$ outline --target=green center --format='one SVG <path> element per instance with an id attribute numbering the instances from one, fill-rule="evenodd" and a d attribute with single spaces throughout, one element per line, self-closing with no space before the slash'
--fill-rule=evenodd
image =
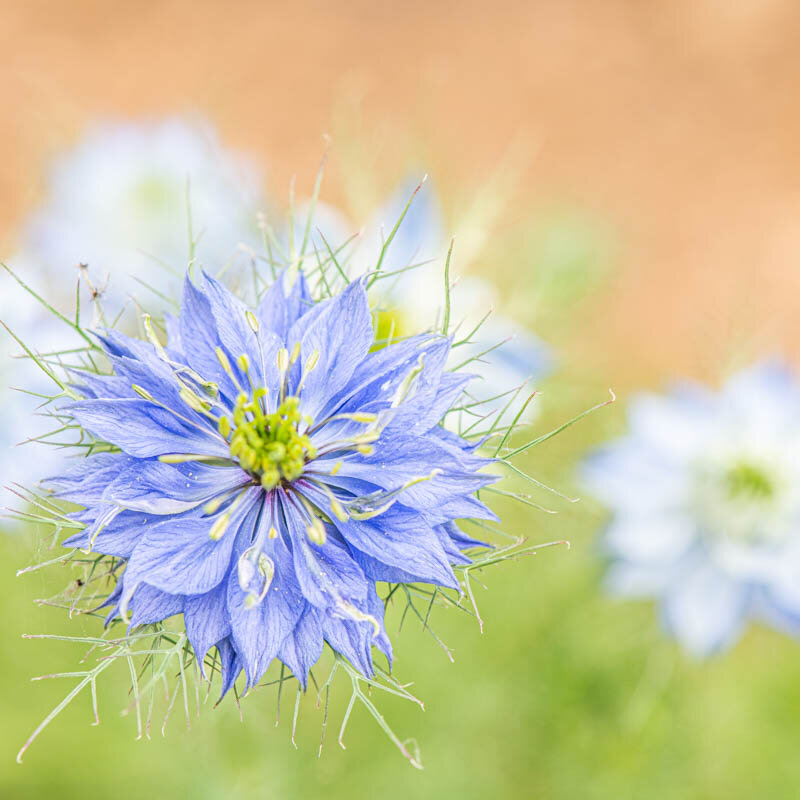
<path id="1" fill-rule="evenodd" d="M 166 211 L 176 206 L 180 199 L 173 184 L 158 175 L 152 175 L 142 179 L 132 188 L 131 195 L 133 202 L 139 209 L 146 211 Z"/>
<path id="2" fill-rule="evenodd" d="M 733 499 L 768 500 L 773 496 L 775 489 L 772 479 L 763 470 L 752 464 L 745 462 L 740 462 L 728 470 L 725 479 L 729 494 Z"/>
<path id="3" fill-rule="evenodd" d="M 316 451 L 308 436 L 298 432 L 298 426 L 303 418 L 299 411 L 297 397 L 292 396 L 285 399 L 274 413 L 265 413 L 261 401 L 266 395 L 266 389 L 257 389 L 251 397 L 241 393 L 237 399 L 233 414 L 233 426 L 227 416 L 219 419 L 219 430 L 222 435 L 229 439 L 231 455 L 237 458 L 243 469 L 259 479 L 264 489 L 273 489 L 282 481 L 290 482 L 301 476 L 306 462 L 316 457 Z"/>

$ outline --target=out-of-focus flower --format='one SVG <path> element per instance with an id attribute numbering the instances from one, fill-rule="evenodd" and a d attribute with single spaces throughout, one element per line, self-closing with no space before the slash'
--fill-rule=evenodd
<path id="1" fill-rule="evenodd" d="M 630 433 L 592 456 L 584 466 L 584 479 L 595 495 L 611 507 L 614 514 L 603 540 L 613 560 L 609 575 L 610 587 L 626 595 L 648 595 L 660 598 L 665 624 L 687 650 L 698 656 L 708 655 L 734 642 L 751 616 L 791 631 L 799 630 L 800 616 L 800 383 L 785 365 L 770 361 L 752 367 L 732 377 L 717 394 L 696 385 L 682 385 L 667 396 L 642 395 L 630 404 Z"/>
<path id="2" fill-rule="evenodd" d="M 169 321 L 166 347 L 151 332 L 149 344 L 109 330 L 100 340 L 114 373 L 105 377 L 84 373 L 78 388 L 83 398 L 61 409 L 108 450 L 80 459 L 70 472 L 49 482 L 58 496 L 86 507 L 72 517 L 87 526 L 64 544 L 124 559 L 125 567 L 109 600 L 112 618 L 132 608 L 131 625 L 150 624 L 182 612 L 190 642 L 201 665 L 210 648 L 219 649 L 225 693 L 243 669 L 252 687 L 276 657 L 304 684 L 326 641 L 365 675 L 373 675 L 372 646 L 392 657 L 375 582 L 422 582 L 459 589 L 452 565 L 471 563 L 461 550 L 481 544 L 460 531 L 456 518 L 497 519 L 474 494 L 498 478 L 477 471 L 491 462 L 475 453 L 473 445 L 438 424 L 461 395 L 470 376 L 444 370 L 451 342 L 445 336 L 422 334 L 376 350 L 364 280 L 353 281 L 342 293 L 315 303 L 302 274 L 278 276 L 256 309 L 251 310 L 219 283 L 205 275 L 198 289 L 186 278 L 180 319 Z"/>
<path id="3" fill-rule="evenodd" d="M 232 270 L 250 259 L 240 246 L 253 248 L 260 242 L 256 217 L 261 202 L 258 170 L 243 157 L 223 148 L 214 130 L 207 124 L 175 118 L 160 121 L 107 123 L 94 126 L 75 147 L 54 160 L 47 177 L 42 205 L 32 216 L 21 234 L 20 251 L 10 264 L 22 275 L 47 274 L 57 287 L 74 285 L 77 264 L 85 262 L 101 284 L 108 274 L 107 301 L 114 311 L 130 294 L 141 300 L 152 310 L 164 304 L 160 297 L 142 284 L 152 285 L 160 294 L 174 299 L 179 296 L 181 279 L 190 257 L 189 207 L 191 211 L 191 238 L 195 239 L 194 257 L 197 263 L 217 270 L 228 264 Z"/>
<path id="4" fill-rule="evenodd" d="M 23 227 L 17 254 L 7 261 L 16 273 L 72 317 L 79 263 L 87 263 L 110 323 L 131 295 L 156 312 L 171 308 L 167 298 L 177 301 L 190 252 L 189 204 L 197 265 L 233 271 L 248 265 L 251 257 L 240 245 L 255 247 L 260 239 L 256 217 L 260 202 L 257 168 L 238 155 L 224 149 L 210 125 L 177 119 L 158 121 L 96 124 L 75 147 L 55 159 L 46 178 L 42 203 Z M 0 382 L 6 422 L 0 431 L 0 485 L 31 483 L 48 463 L 54 468 L 59 450 L 33 443 L 16 446 L 27 439 L 51 432 L 58 424 L 46 416 L 31 417 L 29 398 L 11 390 L 13 386 L 42 391 L 49 383 L 30 361 L 3 358 Z M 8 275 L 4 275 L 0 295 L 0 317 L 21 339 L 43 354 L 69 349 L 70 331 L 17 285 Z M 4 335 L 4 353 L 22 354 L 22 348 Z M 84 317 L 88 320 L 93 313 L 87 287 L 83 287 Z"/>
<path id="5" fill-rule="evenodd" d="M 31 440 L 49 433 L 58 426 L 48 415 L 52 405 L 45 403 L 46 397 L 38 398 L 25 392 L 35 391 L 50 394 L 50 382 L 16 342 L 4 331 L 0 331 L 3 357 L 0 361 L 0 395 L 3 403 L 4 423 L 0 428 L 0 487 L 9 487 L 15 484 L 29 486 L 42 475 L 42 465 L 57 463 L 56 451 Z M 61 322 L 42 308 L 6 274 L 0 278 L 0 319 L 11 328 L 21 340 L 31 345 L 35 342 L 39 353 L 46 358 L 49 352 L 68 348 L 72 338 Z M 31 413 L 31 407 L 39 407 L 36 414 Z"/>
<path id="6" fill-rule="evenodd" d="M 542 379 L 552 368 L 552 357 L 546 346 L 531 333 L 497 310 L 503 305 L 497 287 L 477 275 L 454 279 L 455 265 L 464 266 L 457 233 L 451 278 L 451 328 L 456 340 L 469 339 L 452 350 L 451 366 L 479 356 L 472 368 L 480 377 L 469 388 L 470 395 L 482 404 L 473 408 L 473 414 L 503 413 L 504 422 L 510 422 L 528 398 L 533 381 Z M 444 233 L 441 209 L 429 181 L 416 193 L 381 262 L 381 272 L 387 276 L 377 281 L 371 294 L 374 306 L 381 309 L 379 334 L 401 337 L 436 320 L 441 324 L 445 306 L 444 266 L 449 243 Z M 371 217 L 351 246 L 342 249 L 341 257 L 355 275 L 376 269 L 384 244 L 400 219 L 418 183 L 406 181 Z M 336 210 L 318 206 L 310 239 L 313 249 L 327 257 L 329 248 L 336 250 L 352 237 L 357 228 Z M 523 389 L 504 412 L 512 397 L 507 390 L 521 385 Z M 303 234 L 301 214 L 296 225 L 295 239 L 298 243 Z M 534 414 L 535 404 L 528 404 L 524 419 Z M 471 241 L 486 237 L 466 236 Z M 476 255 L 471 247 L 466 258 Z"/>

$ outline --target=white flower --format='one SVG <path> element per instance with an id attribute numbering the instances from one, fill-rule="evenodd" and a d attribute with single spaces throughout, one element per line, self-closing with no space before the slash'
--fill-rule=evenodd
<path id="1" fill-rule="evenodd" d="M 51 407 L 45 404 L 46 398 L 32 396 L 25 392 L 36 392 L 42 395 L 50 395 L 56 388 L 33 361 L 25 356 L 24 349 L 3 331 L 0 365 L 0 395 L 2 399 L 4 422 L 0 429 L 0 487 L 10 487 L 13 483 L 29 486 L 42 475 L 42 470 L 58 463 L 56 449 L 31 440 L 49 433 L 59 426 L 49 415 Z M 54 316 L 48 313 L 14 282 L 9 275 L 5 275 L 0 293 L 0 318 L 27 345 L 46 358 L 48 353 L 79 345 L 68 328 Z M 69 435 L 61 434 L 62 441 Z"/>
<path id="2" fill-rule="evenodd" d="M 461 238 L 472 242 L 484 239 L 473 231 L 457 234 L 451 272 L 451 309 L 450 331 L 458 341 L 469 337 L 469 341 L 454 348 L 451 357 L 451 366 L 479 356 L 468 368 L 479 377 L 470 384 L 469 393 L 482 404 L 472 409 L 473 413 L 482 415 L 503 413 L 503 422 L 510 423 L 527 399 L 533 386 L 532 381 L 541 379 L 552 368 L 552 358 L 546 346 L 531 333 L 497 310 L 501 303 L 499 292 L 491 282 L 476 276 L 455 278 L 456 268 L 466 264 L 458 249 Z M 442 325 L 445 303 L 444 266 L 449 245 L 439 205 L 430 183 L 426 182 L 415 195 L 407 213 L 386 250 L 380 270 L 387 276 L 376 282 L 372 296 L 374 304 L 385 312 L 381 321 L 384 335 L 402 336 L 407 331 Z M 419 182 L 406 181 L 369 219 L 356 239 L 336 257 L 346 261 L 349 273 L 356 274 L 375 269 L 383 247 Z M 308 249 L 327 257 L 329 247 L 336 252 L 358 230 L 341 213 L 318 203 Z M 301 210 L 295 224 L 295 246 L 299 249 L 302 240 L 305 215 Z M 535 412 L 535 403 L 530 403 L 522 419 L 530 420 Z M 506 410 L 512 398 L 509 390 L 524 387 Z M 464 416 L 464 425 L 470 424 L 476 418 Z M 466 256 L 474 255 L 474 248 L 470 247 Z"/>
<path id="3" fill-rule="evenodd" d="M 256 217 L 260 201 L 257 169 L 237 154 L 224 150 L 210 126 L 175 118 L 151 122 L 98 124 L 72 149 L 56 159 L 47 177 L 43 203 L 23 229 L 19 255 L 10 262 L 23 275 L 41 272 L 58 281 L 57 288 L 74 285 L 77 263 L 87 263 L 96 281 L 102 284 L 107 274 L 111 278 L 106 300 L 114 309 L 132 294 L 150 308 L 165 307 L 160 298 L 142 285 L 143 281 L 169 297 L 178 288 L 190 254 L 187 197 L 190 201 L 193 236 L 196 240 L 195 259 L 214 273 L 226 264 L 246 263 L 248 258 L 241 246 L 256 248 L 260 241 Z"/>
<path id="4" fill-rule="evenodd" d="M 666 624 L 688 651 L 701 657 L 730 645 L 738 636 L 748 617 L 757 617 L 789 631 L 800 630 L 800 384 L 786 366 L 768 361 L 737 374 L 716 394 L 696 385 L 683 385 L 667 396 L 642 396 L 630 403 L 630 433 L 590 458 L 584 466 L 584 479 L 593 492 L 613 509 L 613 517 L 603 540 L 614 561 L 608 578 L 613 589 L 624 594 L 658 596 Z"/>

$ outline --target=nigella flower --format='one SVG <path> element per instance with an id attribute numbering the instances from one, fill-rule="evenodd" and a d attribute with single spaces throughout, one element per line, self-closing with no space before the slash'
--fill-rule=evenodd
<path id="1" fill-rule="evenodd" d="M 218 648 L 226 692 L 243 669 L 248 687 L 256 683 L 274 659 L 280 659 L 303 684 L 326 641 L 365 675 L 373 674 L 372 646 L 392 657 L 375 582 L 423 582 L 458 589 L 452 565 L 470 563 L 461 550 L 479 543 L 462 533 L 455 519 L 496 517 L 474 495 L 495 478 L 478 471 L 488 463 L 466 441 L 438 424 L 463 391 L 469 376 L 444 371 L 452 340 L 424 333 L 376 350 L 364 280 L 353 281 L 341 294 L 314 303 L 302 273 L 285 272 L 272 284 L 256 309 L 250 309 L 214 279 L 204 275 L 198 287 L 186 278 L 179 319 L 167 318 L 168 342 L 163 346 L 145 319 L 149 343 L 109 331 L 99 337 L 114 373 L 108 376 L 82 375 L 78 389 L 83 397 L 62 410 L 106 446 L 49 483 L 57 495 L 85 507 L 74 516 L 87 526 L 65 544 L 117 557 L 125 563 L 112 596 L 110 617 L 130 615 L 130 625 L 154 623 L 180 613 L 199 663 L 211 648 Z"/>
<path id="2" fill-rule="evenodd" d="M 730 379 L 718 394 L 694 385 L 682 386 L 668 396 L 641 396 L 630 405 L 630 433 L 592 457 L 585 466 L 585 479 L 596 495 L 611 507 L 613 516 L 604 541 L 614 561 L 609 575 L 612 588 L 629 595 L 651 595 L 659 598 L 667 627 L 692 654 L 703 656 L 726 647 L 736 639 L 749 617 L 756 617 L 797 632 L 800 613 L 800 384 L 788 368 L 774 361 L 753 366 Z"/>
<path id="3" fill-rule="evenodd" d="M 352 247 L 343 247 L 340 257 L 356 275 L 375 268 L 384 244 L 402 216 L 402 221 L 383 257 L 381 270 L 389 276 L 375 285 L 374 304 L 381 309 L 381 333 L 401 336 L 422 328 L 441 315 L 444 303 L 443 270 L 449 243 L 445 235 L 439 202 L 429 182 L 418 188 L 419 181 L 406 180 L 369 219 Z M 496 287 L 486 279 L 475 276 L 464 276 L 453 282 L 451 297 L 452 306 L 458 310 L 459 335 L 470 340 L 453 352 L 452 365 L 474 357 L 481 358 L 481 376 L 468 388 L 472 397 L 481 403 L 480 410 L 483 414 L 503 412 L 505 421 L 510 423 L 530 393 L 522 391 L 510 405 L 508 390 L 542 378 L 552 369 L 553 359 L 547 347 L 534 335 L 497 310 L 502 304 Z M 312 246 L 324 256 L 350 240 L 356 228 L 334 209 L 318 205 L 310 238 Z M 459 267 L 469 263 L 476 251 L 475 243 L 485 238 L 474 231 L 466 230 L 456 236 L 455 259 Z M 528 404 L 523 419 L 530 420 L 536 405 Z M 301 240 L 304 232 L 299 224 L 294 242 Z M 413 194 L 413 199 L 404 217 L 404 212 Z"/>
<path id="4" fill-rule="evenodd" d="M 45 180 L 43 205 L 33 214 L 21 233 L 18 254 L 9 261 L 16 271 L 30 279 L 35 271 L 47 273 L 58 291 L 74 294 L 75 266 L 87 262 L 100 288 L 107 274 L 110 278 L 106 296 L 113 319 L 119 305 L 131 294 L 153 308 L 180 292 L 180 279 L 190 255 L 189 210 L 191 214 L 191 237 L 195 240 L 193 256 L 198 264 L 232 268 L 249 261 L 241 246 L 254 247 L 260 240 L 255 217 L 260 205 L 257 169 L 244 158 L 225 149 L 209 124 L 173 118 L 160 120 L 95 124 L 73 148 L 56 158 Z M 156 288 L 158 295 L 142 284 Z"/>

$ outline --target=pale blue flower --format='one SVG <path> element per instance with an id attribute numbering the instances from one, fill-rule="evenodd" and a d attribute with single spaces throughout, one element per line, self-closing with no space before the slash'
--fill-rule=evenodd
<path id="1" fill-rule="evenodd" d="M 3 405 L 4 423 L 0 428 L 0 493 L 6 495 L 6 488 L 17 484 L 28 487 L 41 477 L 43 468 L 53 469 L 60 459 L 60 451 L 33 440 L 39 437 L 45 437 L 59 426 L 49 414 L 53 406 L 44 402 L 51 391 L 51 382 L 24 352 L 23 348 L 2 330 L 0 336 L 0 395 Z M 56 317 L 46 312 L 7 274 L 0 278 L 0 318 L 19 338 L 45 357 L 49 353 L 80 345 L 77 337 L 70 334 Z M 6 520 L 1 527 L 10 527 L 13 520 Z M 28 392 L 38 392 L 42 397 L 33 396 Z M 3 499 L 7 503 L 12 499 L 7 496 Z M 32 407 L 38 410 L 31 414 Z"/>
<path id="2" fill-rule="evenodd" d="M 689 652 L 703 657 L 735 642 L 750 617 L 764 620 L 789 631 L 799 630 L 800 616 L 800 383 L 785 365 L 768 361 L 734 375 L 717 394 L 697 385 L 682 385 L 666 396 L 647 395 L 636 398 L 629 407 L 629 434 L 595 454 L 584 466 L 584 479 L 595 495 L 614 512 L 603 542 L 613 560 L 609 575 L 610 587 L 624 595 L 657 596 L 666 626 Z"/>
<path id="3" fill-rule="evenodd" d="M 479 377 L 468 390 L 473 399 L 484 402 L 473 410 L 481 414 L 501 413 L 511 398 L 508 390 L 521 386 L 525 387 L 504 413 L 504 421 L 510 422 L 535 386 L 553 367 L 553 358 L 547 347 L 533 334 L 501 312 L 502 300 L 496 287 L 486 279 L 476 276 L 456 277 L 474 253 L 461 254 L 457 233 L 451 277 L 452 326 L 456 339 L 465 338 L 480 325 L 468 342 L 453 350 L 451 365 L 480 355 L 472 367 Z M 383 259 L 380 270 L 390 276 L 377 282 L 372 293 L 373 305 L 385 310 L 387 331 L 393 323 L 395 336 L 430 325 L 432 320 L 442 321 L 445 300 L 444 267 L 450 240 L 446 237 L 440 205 L 429 180 L 416 194 Z M 376 267 L 383 246 L 402 214 L 419 181 L 408 180 L 371 216 L 357 237 L 339 256 L 353 274 L 362 274 Z M 326 257 L 329 247 L 335 251 L 351 238 L 358 229 L 336 210 L 318 204 L 310 240 L 312 249 Z M 298 246 L 303 234 L 301 213 L 296 226 L 295 240 Z M 536 404 L 529 404 L 523 419 L 530 420 L 536 409 Z M 465 232 L 464 239 L 473 240 L 480 238 Z"/>
<path id="4" fill-rule="evenodd" d="M 164 305 L 160 297 L 142 286 L 142 282 L 152 285 L 163 295 L 177 298 L 190 253 L 187 202 L 190 198 L 192 233 L 196 240 L 195 257 L 198 264 L 233 270 L 249 262 L 248 247 L 251 251 L 261 243 L 256 217 L 261 202 L 258 169 L 241 156 L 224 148 L 209 124 L 176 118 L 141 122 L 111 122 L 97 124 L 72 148 L 55 159 L 46 177 L 43 202 L 23 228 L 18 255 L 10 262 L 23 276 L 45 272 L 60 291 L 75 284 L 78 263 L 87 263 L 99 287 L 110 277 L 106 300 L 116 310 L 131 294 L 152 310 Z"/>

